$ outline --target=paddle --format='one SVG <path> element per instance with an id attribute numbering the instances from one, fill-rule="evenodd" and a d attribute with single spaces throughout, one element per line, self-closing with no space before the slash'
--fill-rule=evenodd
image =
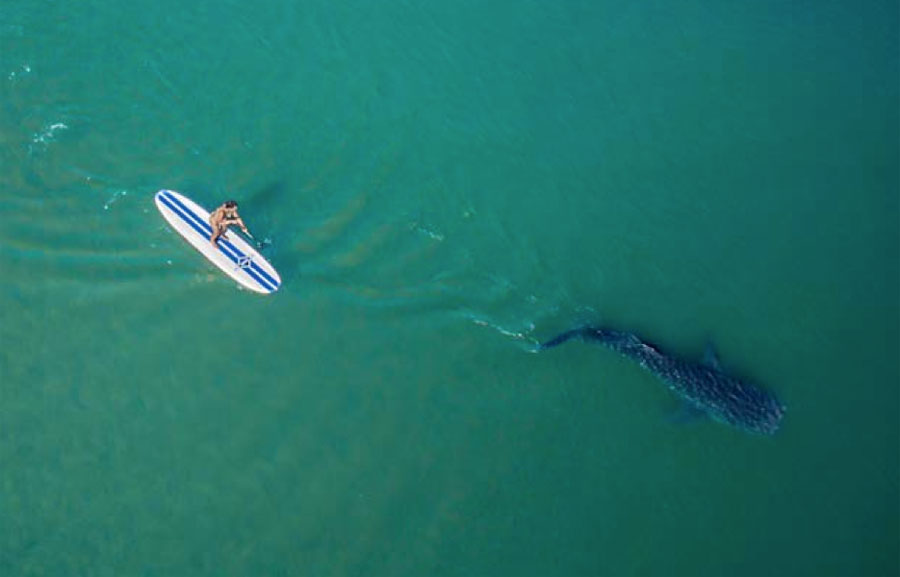
<path id="1" fill-rule="evenodd" d="M 262 242 L 256 241 L 255 237 L 245 228 L 241 230 L 243 230 L 244 234 L 252 240 L 253 240 L 256 245 L 257 249 L 262 249 L 269 244 L 265 242 L 266 241 Z"/>

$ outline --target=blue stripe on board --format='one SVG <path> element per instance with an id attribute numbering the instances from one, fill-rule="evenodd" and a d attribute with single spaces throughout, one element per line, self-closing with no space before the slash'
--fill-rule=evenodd
<path id="1" fill-rule="evenodd" d="M 204 228 L 207 237 L 211 235 L 212 229 L 210 225 L 203 219 L 189 208 L 185 206 L 182 202 L 169 191 L 161 191 L 162 194 L 180 207 L 188 214 L 199 224 Z M 280 284 L 263 269 L 256 263 L 251 260 L 251 266 L 259 275 L 263 277 L 276 289 Z M 240 256 L 244 256 L 242 252 L 229 241 L 225 239 L 218 241 L 234 251 Z"/>
<path id="2" fill-rule="evenodd" d="M 178 215 L 185 222 L 205 238 L 204 230 L 195 223 L 180 209 L 172 203 L 170 199 L 167 195 L 162 194 L 158 197 L 167 207 Z M 278 285 L 273 286 L 262 278 L 252 269 L 244 269 L 260 286 L 270 291 L 274 291 Z M 241 251 L 232 246 L 230 248 L 237 253 L 237 257 L 229 251 L 226 251 L 220 247 L 223 253 L 234 263 L 238 265 L 238 258 L 245 256 Z M 189 214 L 194 215 L 189 209 L 185 209 Z"/>

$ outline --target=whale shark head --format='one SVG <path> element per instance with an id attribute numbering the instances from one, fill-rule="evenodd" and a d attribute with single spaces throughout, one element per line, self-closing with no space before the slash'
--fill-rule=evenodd
<path id="1" fill-rule="evenodd" d="M 758 399 L 758 403 L 752 411 L 748 411 L 731 422 L 733 424 L 748 431 L 766 435 L 773 435 L 778 431 L 787 408 L 774 396 L 767 393 L 765 399 Z"/>
<path id="2" fill-rule="evenodd" d="M 774 397 L 773 397 L 768 411 L 764 414 L 764 418 L 760 422 L 761 431 L 767 434 L 774 434 L 779 428 L 782 420 L 786 411 L 786 406 L 782 404 Z"/>

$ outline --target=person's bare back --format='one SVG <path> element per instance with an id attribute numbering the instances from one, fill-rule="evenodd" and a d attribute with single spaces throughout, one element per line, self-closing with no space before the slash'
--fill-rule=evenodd
<path id="1" fill-rule="evenodd" d="M 215 247 L 217 241 L 227 230 L 228 226 L 233 225 L 238 225 L 245 233 L 249 233 L 237 210 L 237 202 L 230 200 L 224 203 L 213 211 L 210 215 L 209 220 L 212 230 L 210 241 Z"/>

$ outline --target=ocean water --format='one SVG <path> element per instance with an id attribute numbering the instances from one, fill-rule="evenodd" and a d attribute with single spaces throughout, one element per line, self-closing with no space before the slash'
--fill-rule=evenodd
<path id="1" fill-rule="evenodd" d="M 898 574 L 900 431 L 898 165 L 898 6 L 887 1 L 621 3 L 603 1 L 429 2 L 86 0 L 2 0 L 0 21 L 0 576 L 484 575 L 880 576 Z M 776 392 L 789 408 L 781 431 L 770 439 L 711 423 L 674 424 L 677 403 L 659 382 L 611 352 L 579 343 L 534 355 L 534 343 L 587 321 L 636 331 L 675 353 L 697 358 L 712 340 L 727 368 Z M 151 201 L 158 188 L 177 189 L 209 207 L 234 197 L 254 235 L 272 239 L 265 253 L 284 278 L 282 291 L 265 297 L 240 290 L 168 228 Z"/>

